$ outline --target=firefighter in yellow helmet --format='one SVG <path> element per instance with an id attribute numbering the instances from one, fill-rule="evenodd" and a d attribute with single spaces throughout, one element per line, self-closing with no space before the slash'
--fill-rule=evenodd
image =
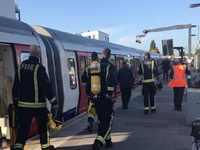
<path id="1" fill-rule="evenodd" d="M 13 100 L 16 107 L 19 125 L 16 141 L 15 145 L 14 150 L 23 150 L 27 139 L 28 139 L 29 130 L 31 123 L 33 117 L 35 117 L 37 122 L 39 135 L 40 135 L 40 142 L 42 150 L 52 150 L 54 149 L 53 145 L 50 145 L 49 133 L 47 125 L 48 119 L 48 111 L 46 101 L 46 97 L 52 105 L 52 109 L 58 109 L 58 103 L 53 91 L 48 77 L 44 66 L 39 63 L 40 51 L 39 47 L 35 45 L 30 45 L 30 55 L 29 59 L 22 62 L 18 67 L 15 77 L 12 94 L 13 94 Z"/>
<path id="2" fill-rule="evenodd" d="M 141 77 L 142 88 L 142 92 L 144 99 L 144 113 L 147 114 L 151 108 L 151 112 L 155 112 L 156 110 L 156 104 L 155 97 L 156 91 L 155 82 L 155 78 L 157 78 L 158 74 L 157 66 L 156 65 L 155 61 L 150 58 L 150 54 L 151 53 L 147 52 L 144 57 L 144 61 L 142 61 L 139 68 L 139 72 L 138 72 Z M 150 103 L 150 107 L 149 105 Z"/>
<path id="3" fill-rule="evenodd" d="M 115 88 L 117 82 L 116 75 L 116 67 L 111 63 L 109 61 L 111 55 L 111 51 L 109 48 L 105 48 L 103 51 L 102 55 L 101 64 L 101 91 L 99 95 L 98 93 L 98 97 L 97 100 L 95 102 L 95 106 L 98 117 L 98 118 L 100 121 L 98 132 L 98 133 L 94 142 L 92 146 L 92 150 L 100 150 L 100 149 L 105 143 L 107 148 L 110 148 L 112 145 L 113 144 L 111 140 L 111 134 L 110 134 L 112 126 L 114 114 L 113 107 L 113 103 L 112 98 Z"/>
<path id="4" fill-rule="evenodd" d="M 95 81 L 92 80 L 95 80 L 95 77 L 100 78 L 100 75 L 101 74 L 95 73 L 98 69 L 100 70 L 100 65 L 98 59 L 98 54 L 96 52 L 92 52 L 91 57 L 91 64 L 87 67 L 85 69 L 81 78 L 83 83 L 86 85 L 86 93 L 88 97 L 88 102 L 89 104 L 87 109 L 88 117 L 88 121 L 87 130 L 90 132 L 94 131 L 93 130 L 93 125 L 96 114 L 95 106 L 95 102 L 94 101 L 96 100 L 95 95 L 97 95 L 100 91 L 101 90 L 97 87 L 101 86 L 91 83 Z M 93 71 L 95 74 L 96 75 L 93 75 Z M 96 81 L 99 82 L 100 85 L 100 81 Z M 99 70 L 99 73 L 101 72 Z"/>

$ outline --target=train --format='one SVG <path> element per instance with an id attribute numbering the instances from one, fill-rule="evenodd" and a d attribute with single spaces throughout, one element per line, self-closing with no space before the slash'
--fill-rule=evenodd
<path id="1" fill-rule="evenodd" d="M 84 86 L 81 81 L 81 76 L 85 68 L 91 61 L 91 53 L 94 51 L 98 53 L 98 57 L 101 58 L 102 54 L 102 50 L 106 47 L 110 48 L 112 53 L 110 61 L 116 66 L 117 70 L 122 67 L 122 62 L 127 61 L 134 74 L 135 78 L 134 86 L 138 86 L 139 77 L 137 73 L 139 65 L 143 58 L 145 51 L 112 43 L 91 39 L 77 35 L 64 32 L 40 26 L 32 26 L 21 21 L 0 16 L 0 117 L 2 133 L 6 135 L 9 129 L 8 121 L 8 106 L 12 101 L 12 87 L 15 74 L 17 71 L 17 66 L 24 60 L 28 59 L 29 55 L 29 49 L 30 45 L 38 45 L 41 50 L 41 55 L 40 62 L 45 66 L 57 98 L 59 102 L 59 109 L 58 114 L 62 117 L 64 122 L 72 118 L 85 112 L 85 108 L 88 106 L 88 102 Z M 162 62 L 162 54 L 153 54 L 151 55 L 158 65 Z M 31 127 L 32 135 L 29 136 L 35 135 L 34 129 L 36 128 Z M 116 95 L 120 95 L 119 87 Z M 51 110 L 50 104 L 48 103 L 49 110 Z"/>

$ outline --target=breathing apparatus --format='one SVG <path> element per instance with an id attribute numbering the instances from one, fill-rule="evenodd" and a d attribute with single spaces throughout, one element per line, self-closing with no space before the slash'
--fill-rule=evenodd
<path id="1" fill-rule="evenodd" d="M 91 92 L 95 95 L 99 94 L 101 91 L 101 82 L 100 75 L 101 71 L 100 64 L 98 61 L 92 61 L 91 66 Z"/>

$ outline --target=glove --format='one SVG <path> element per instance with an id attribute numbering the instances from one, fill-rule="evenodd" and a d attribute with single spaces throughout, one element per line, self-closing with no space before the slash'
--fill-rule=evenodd
<path id="1" fill-rule="evenodd" d="M 54 105 L 51 107 L 55 110 L 58 110 L 59 107 L 57 103 L 56 105 Z"/>

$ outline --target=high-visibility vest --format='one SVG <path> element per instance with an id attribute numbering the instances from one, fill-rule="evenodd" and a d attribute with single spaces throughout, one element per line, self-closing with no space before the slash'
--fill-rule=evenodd
<path id="1" fill-rule="evenodd" d="M 186 65 L 178 64 L 176 65 L 174 65 L 173 68 L 174 73 L 173 78 L 169 83 L 168 86 L 171 87 L 185 87 L 187 84 L 185 71 L 186 69 Z"/>

